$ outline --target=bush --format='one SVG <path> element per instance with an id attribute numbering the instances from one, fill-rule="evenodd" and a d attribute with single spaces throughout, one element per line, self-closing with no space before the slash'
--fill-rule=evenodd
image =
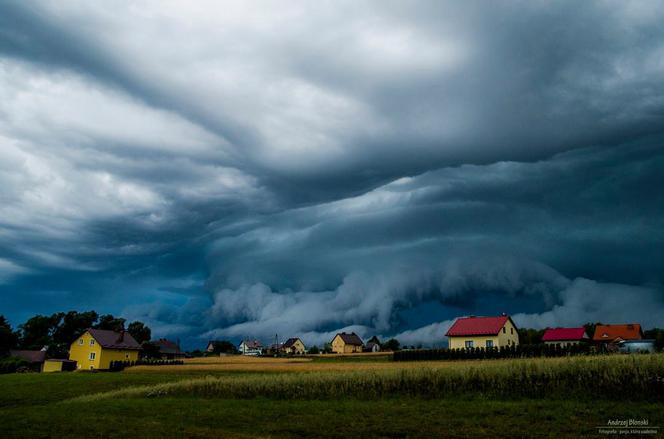
<path id="1" fill-rule="evenodd" d="M 19 369 L 23 370 L 26 368 L 30 369 L 30 363 L 23 359 L 15 357 L 8 357 L 0 360 L 0 374 L 15 373 Z"/>

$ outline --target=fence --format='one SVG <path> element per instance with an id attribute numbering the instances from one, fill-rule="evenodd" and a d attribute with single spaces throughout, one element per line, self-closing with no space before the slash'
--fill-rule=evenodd
<path id="1" fill-rule="evenodd" d="M 572 355 L 587 355 L 593 351 L 593 347 L 581 344 L 575 345 L 562 346 L 558 344 L 534 344 L 530 345 L 517 345 L 488 348 L 480 347 L 472 348 L 450 349 L 404 350 L 395 352 L 393 357 L 394 361 L 412 361 L 445 360 L 488 359 L 509 358 L 550 357 L 556 357 Z"/>

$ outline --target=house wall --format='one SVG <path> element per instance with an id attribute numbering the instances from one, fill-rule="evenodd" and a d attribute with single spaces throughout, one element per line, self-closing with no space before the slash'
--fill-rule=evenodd
<path id="1" fill-rule="evenodd" d="M 102 349 L 101 359 L 98 368 L 101 369 L 109 369 L 111 361 L 137 361 L 139 352 L 138 350 L 105 349 Z"/>
<path id="2" fill-rule="evenodd" d="M 47 373 L 48 372 L 58 372 L 62 371 L 62 367 L 63 363 L 60 361 L 56 361 L 46 360 L 44 363 L 42 371 L 43 372 Z"/>
<path id="3" fill-rule="evenodd" d="M 503 327 L 497 336 L 462 336 L 448 337 L 449 347 L 453 349 L 460 348 L 465 348 L 465 341 L 473 341 L 474 347 L 486 347 L 486 341 L 490 339 L 493 343 L 493 347 L 497 347 L 515 345 L 519 344 L 518 332 L 509 319 L 508 319 Z"/>
<path id="4" fill-rule="evenodd" d="M 580 341 L 576 340 L 572 340 L 570 341 L 545 341 L 544 343 L 547 345 L 553 345 L 558 344 L 562 347 L 581 344 L 580 343 Z"/>
<path id="5" fill-rule="evenodd" d="M 305 352 L 305 347 L 303 343 L 298 339 L 289 349 L 289 353 L 292 352 L 296 354 L 304 354 Z"/>
<path id="6" fill-rule="evenodd" d="M 77 362 L 77 369 L 85 370 L 100 369 L 101 354 L 102 348 L 91 335 L 89 332 L 86 332 L 71 344 L 70 348 L 69 359 Z M 90 353 L 95 352 L 95 359 L 90 361 Z M 94 345 L 89 343 L 94 340 Z"/>

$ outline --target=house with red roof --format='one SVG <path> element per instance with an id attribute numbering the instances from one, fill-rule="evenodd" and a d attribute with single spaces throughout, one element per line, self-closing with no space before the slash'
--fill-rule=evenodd
<path id="1" fill-rule="evenodd" d="M 515 346 L 519 344 L 519 339 L 517 327 L 509 316 L 504 315 L 495 317 L 478 317 L 474 316 L 458 318 L 445 334 L 448 338 L 449 348 L 453 349 L 464 348 L 497 348 L 505 346 Z"/>
<path id="2" fill-rule="evenodd" d="M 596 325 L 593 337 L 593 342 L 599 345 L 600 349 L 605 349 L 609 351 L 616 351 L 618 348 L 618 344 L 623 341 L 638 340 L 643 339 L 643 333 L 640 324 L 633 323 L 631 324 L 620 324 Z"/>
<path id="3" fill-rule="evenodd" d="M 581 327 L 565 328 L 560 327 L 554 328 L 547 328 L 542 337 L 542 341 L 546 344 L 557 344 L 564 346 L 575 345 L 588 342 L 590 339 L 585 329 L 582 325 Z"/>
<path id="4" fill-rule="evenodd" d="M 263 346 L 260 341 L 256 340 L 243 340 L 238 347 L 238 351 L 243 355 L 250 355 L 255 356 L 263 354 Z"/>

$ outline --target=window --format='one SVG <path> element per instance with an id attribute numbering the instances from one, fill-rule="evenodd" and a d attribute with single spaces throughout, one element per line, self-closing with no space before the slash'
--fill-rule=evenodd
<path id="1" fill-rule="evenodd" d="M 90 352 L 89 356 L 89 360 L 95 360 L 96 356 L 96 353 L 94 352 Z"/>
<path id="2" fill-rule="evenodd" d="M 511 334 L 515 333 L 513 332 L 513 328 L 510 328 Z"/>
<path id="3" fill-rule="evenodd" d="M 125 355 L 125 359 L 129 359 L 129 355 L 127 352 Z"/>
<path id="4" fill-rule="evenodd" d="M 506 329 L 504 326 L 502 329 L 503 333 L 506 333 Z"/>
<path id="5" fill-rule="evenodd" d="M 486 348 L 493 348 L 493 340 L 486 340 Z"/>
<path id="6" fill-rule="evenodd" d="M 95 344 L 95 340 L 93 339 L 91 339 L 90 342 L 90 346 L 93 346 Z"/>
<path id="7" fill-rule="evenodd" d="M 473 348 L 474 346 L 474 342 L 472 341 L 465 341 L 465 348 Z"/>
<path id="8" fill-rule="evenodd" d="M 82 339 L 83 338 L 79 339 L 79 345 L 83 345 L 84 344 L 84 340 Z"/>

